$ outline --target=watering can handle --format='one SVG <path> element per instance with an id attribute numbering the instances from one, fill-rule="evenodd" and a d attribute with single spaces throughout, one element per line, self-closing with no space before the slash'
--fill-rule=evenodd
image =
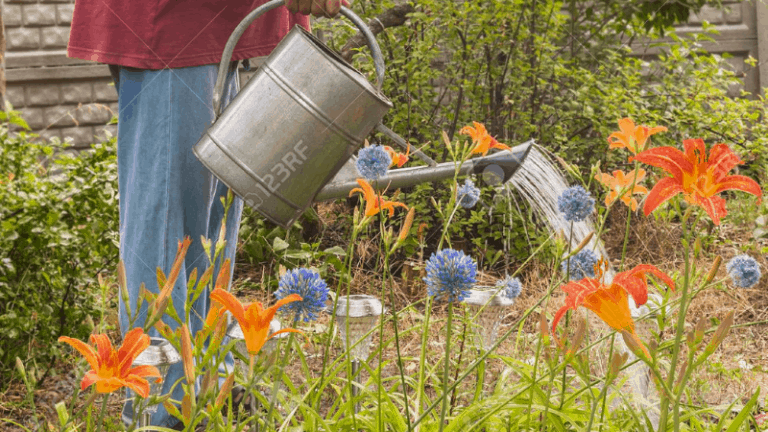
<path id="1" fill-rule="evenodd" d="M 284 5 L 284 0 L 271 0 L 250 12 L 238 25 L 230 36 L 225 46 L 218 72 L 218 76 L 213 95 L 213 107 L 217 117 L 220 115 L 221 102 L 225 81 L 229 67 L 229 64 L 235 47 L 240 38 L 253 21 L 264 13 L 280 6 Z M 378 91 L 381 91 L 385 70 L 384 60 L 380 49 L 373 34 L 361 18 L 346 7 L 341 6 L 341 14 L 351 20 L 365 36 L 373 57 L 377 80 L 376 87 Z"/>

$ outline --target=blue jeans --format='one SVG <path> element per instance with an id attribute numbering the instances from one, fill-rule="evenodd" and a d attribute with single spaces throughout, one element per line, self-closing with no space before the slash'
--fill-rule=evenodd
<path id="1" fill-rule="evenodd" d="M 179 69 L 143 70 L 114 66 L 110 66 L 118 94 L 119 116 L 117 139 L 120 227 L 120 258 L 124 261 L 132 315 L 130 319 L 121 300 L 119 310 L 119 323 L 123 336 L 130 328 L 143 326 L 147 316 L 146 302 L 137 312 L 137 300 L 142 282 L 151 292 L 158 292 L 156 268 L 160 267 L 168 276 L 180 241 L 188 235 L 192 241 L 172 293 L 173 303 L 181 318 L 187 296 L 188 275 L 196 268 L 198 277 L 208 268 L 209 262 L 201 243 L 201 236 L 217 241 L 224 210 L 219 198 L 226 195 L 228 188 L 211 174 L 193 154 L 192 148 L 214 120 L 212 100 L 218 65 L 206 65 Z M 238 231 L 243 205 L 239 198 L 235 198 L 227 216 L 225 257 L 230 259 L 232 276 Z M 184 379 L 183 366 L 180 362 L 170 368 L 164 379 L 162 395 L 172 391 L 172 400 L 180 401 L 184 394 L 180 384 Z M 207 289 L 194 304 L 187 321 L 192 335 L 201 329 L 209 308 L 209 293 Z M 222 103 L 227 104 L 240 89 L 236 68 L 230 69 Z M 151 420 L 152 425 L 172 427 L 178 423 L 161 405 Z M 228 354 L 225 363 L 219 367 L 222 372 L 233 371 L 233 357 Z M 133 410 L 129 401 L 124 410 L 123 419 L 130 421 Z M 162 320 L 174 330 L 178 325 L 166 315 Z M 149 336 L 158 336 L 156 330 L 150 329 Z M 218 269 L 214 269 L 213 281 L 217 278 Z"/>

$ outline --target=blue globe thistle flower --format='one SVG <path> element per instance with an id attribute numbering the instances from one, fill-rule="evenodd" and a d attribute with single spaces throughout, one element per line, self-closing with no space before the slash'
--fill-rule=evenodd
<path id="1" fill-rule="evenodd" d="M 558 209 L 566 220 L 572 222 L 579 222 L 584 220 L 594 211 L 595 205 L 595 200 L 582 186 L 578 185 L 566 189 L 558 198 Z"/>
<path id="2" fill-rule="evenodd" d="M 289 303 L 281 307 L 280 311 L 285 313 L 292 314 L 295 322 L 303 317 L 304 322 L 308 322 L 317 318 L 317 314 L 325 308 L 329 290 L 326 283 L 317 272 L 304 268 L 299 268 L 288 271 L 279 279 L 279 289 L 274 293 L 277 298 L 281 299 L 291 294 L 297 294 L 301 296 L 302 300 Z"/>
<path id="3" fill-rule="evenodd" d="M 426 265 L 427 276 L 423 279 L 428 288 L 428 294 L 438 300 L 444 299 L 450 303 L 461 302 L 469 295 L 469 291 L 476 282 L 477 264 L 473 259 L 462 252 L 451 249 L 444 249 L 432 254 Z"/>
<path id="4" fill-rule="evenodd" d="M 570 280 L 579 280 L 587 277 L 594 278 L 595 276 L 594 266 L 598 263 L 599 257 L 594 251 L 587 249 L 582 249 L 580 252 L 561 263 L 561 269 L 563 273 L 568 273 Z"/>
<path id="5" fill-rule="evenodd" d="M 358 153 L 358 157 L 356 163 L 357 170 L 366 180 L 375 180 L 386 175 L 391 164 L 392 160 L 390 155 L 386 152 L 382 146 L 378 145 L 372 145 L 362 149 Z"/>
<path id="6" fill-rule="evenodd" d="M 457 191 L 457 195 L 460 205 L 465 208 L 471 208 L 475 206 L 479 199 L 481 193 L 480 189 L 476 187 L 473 181 L 467 178 L 462 186 L 459 187 Z"/>
<path id="7" fill-rule="evenodd" d="M 734 257 L 727 263 L 726 268 L 733 281 L 734 285 L 741 288 L 750 288 L 757 284 L 761 277 L 761 273 L 760 266 L 755 259 L 745 254 Z"/>
<path id="8" fill-rule="evenodd" d="M 501 289 L 501 294 L 508 298 L 513 300 L 519 296 L 521 292 L 522 286 L 520 280 L 517 278 L 507 277 L 496 282 L 496 287 Z"/>

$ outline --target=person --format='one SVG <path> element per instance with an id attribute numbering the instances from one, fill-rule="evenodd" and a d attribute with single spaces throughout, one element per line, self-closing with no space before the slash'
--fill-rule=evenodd
<path id="1" fill-rule="evenodd" d="M 212 97 L 222 53 L 228 37 L 243 17 L 267 0 L 76 0 L 67 52 L 68 56 L 108 64 L 118 95 L 117 155 L 118 170 L 120 257 L 124 263 L 133 319 L 129 318 L 121 299 L 119 309 L 119 325 L 123 335 L 132 327 L 143 326 L 147 311 L 146 304 L 138 312 L 136 306 L 142 282 L 151 291 L 157 292 L 156 267 L 169 274 L 179 241 L 188 236 L 193 239 L 172 294 L 175 309 L 182 312 L 187 293 L 187 277 L 195 268 L 200 276 L 210 265 L 200 241 L 202 235 L 216 243 L 224 212 L 219 198 L 226 195 L 228 188 L 214 177 L 193 155 L 192 148 L 214 119 Z M 342 4 L 340 0 L 286 0 L 286 8 L 273 9 L 255 21 L 240 39 L 234 51 L 223 100 L 224 105 L 233 98 L 239 89 L 237 61 L 269 54 L 287 32 L 296 24 L 309 29 L 309 14 L 331 17 L 337 15 Z M 242 200 L 236 197 L 227 214 L 224 257 L 230 260 L 233 275 L 238 230 L 243 206 Z M 171 391 L 173 399 L 179 401 L 183 396 L 182 386 L 174 384 L 185 375 L 179 362 L 170 368 L 164 379 L 163 395 Z M 209 308 L 209 296 L 206 291 L 195 303 L 188 323 L 193 334 L 199 331 Z M 179 424 L 161 404 L 150 420 L 151 425 L 173 428 Z M 123 410 L 123 421 L 131 424 L 133 411 L 129 398 Z M 174 330 L 177 324 L 164 316 L 164 322 Z M 223 367 L 232 370 L 230 357 Z M 149 336 L 159 336 L 153 328 Z M 214 268 L 214 281 L 219 269 Z"/>

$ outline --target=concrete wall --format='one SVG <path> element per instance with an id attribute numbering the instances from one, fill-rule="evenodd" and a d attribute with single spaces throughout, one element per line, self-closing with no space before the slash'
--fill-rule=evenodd
<path id="1" fill-rule="evenodd" d="M 103 136 L 106 130 L 115 133 L 115 126 L 104 126 L 116 111 L 117 96 L 107 66 L 66 57 L 66 47 L 74 4 L 74 0 L 3 0 L 3 17 L 6 29 L 7 47 L 6 66 L 7 98 L 16 109 L 20 109 L 33 130 L 45 137 L 71 137 L 76 145 L 85 146 Z M 734 56 L 731 62 L 736 71 L 743 74 L 745 89 L 756 94 L 764 87 L 768 87 L 768 6 L 760 0 L 738 2 L 725 0 L 727 9 L 705 8 L 686 25 L 678 29 L 681 33 L 700 31 L 701 22 L 705 20 L 715 25 L 721 33 L 716 43 L 707 43 L 705 48 L 714 53 L 730 53 Z M 758 67 L 747 67 L 742 61 L 750 55 L 758 59 Z M 634 45 L 638 55 L 653 56 L 654 50 L 640 51 L 642 44 Z M 241 73 L 241 81 L 245 82 L 252 73 Z"/>

